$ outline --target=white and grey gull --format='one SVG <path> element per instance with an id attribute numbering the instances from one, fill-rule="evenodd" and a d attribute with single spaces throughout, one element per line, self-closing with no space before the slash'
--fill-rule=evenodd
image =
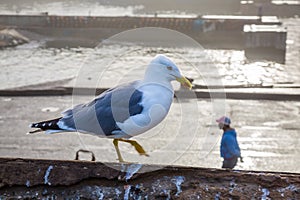
<path id="1" fill-rule="evenodd" d="M 78 132 L 91 134 L 102 137 L 112 138 L 114 146 L 116 150 L 119 162 L 124 162 L 118 146 L 119 141 L 130 143 L 137 151 L 141 155 L 147 155 L 143 147 L 130 138 L 143 133 L 158 125 L 167 115 L 174 98 L 174 91 L 171 82 L 176 80 L 186 87 L 192 89 L 192 84 L 182 74 L 180 70 L 172 60 L 166 56 L 159 54 L 148 64 L 143 79 L 120 85 L 104 92 L 88 103 L 84 104 L 80 104 L 62 113 L 62 117 L 54 119 L 31 124 L 30 128 L 40 128 L 37 130 L 29 132 L 32 133 L 43 131 L 47 133 L 70 132 Z"/>

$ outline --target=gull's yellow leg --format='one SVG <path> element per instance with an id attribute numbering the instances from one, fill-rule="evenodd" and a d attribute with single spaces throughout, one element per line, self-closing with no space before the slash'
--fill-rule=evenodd
<path id="1" fill-rule="evenodd" d="M 135 147 L 136 150 L 140 155 L 149 156 L 140 144 L 136 141 L 132 140 L 118 139 L 119 141 L 126 142 L 130 144 Z"/>
<path id="2" fill-rule="evenodd" d="M 118 145 L 118 143 L 120 139 L 114 139 L 113 142 L 114 146 L 116 150 L 119 162 L 124 162 L 124 161 L 121 155 Z"/>

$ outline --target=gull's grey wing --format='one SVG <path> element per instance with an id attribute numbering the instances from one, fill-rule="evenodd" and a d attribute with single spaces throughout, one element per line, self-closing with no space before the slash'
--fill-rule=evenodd
<path id="1" fill-rule="evenodd" d="M 112 131 L 120 130 L 116 123 L 117 122 L 123 122 L 131 116 L 142 113 L 143 107 L 141 104 L 143 93 L 136 88 L 138 81 L 122 85 L 115 88 L 108 90 L 100 95 L 92 101 L 86 104 L 81 104 L 76 106 L 72 109 L 65 111 L 62 118 L 58 123 L 61 128 L 67 130 L 76 130 L 80 132 L 85 132 L 92 133 L 98 135 L 103 135 L 107 136 L 112 135 Z"/>

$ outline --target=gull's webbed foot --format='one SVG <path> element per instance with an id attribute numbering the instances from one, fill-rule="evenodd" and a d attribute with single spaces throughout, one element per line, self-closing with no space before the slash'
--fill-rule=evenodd
<path id="1" fill-rule="evenodd" d="M 119 162 L 125 163 L 129 163 L 125 161 L 124 160 L 121 155 L 118 144 L 119 141 L 126 142 L 132 145 L 139 154 L 142 155 L 149 157 L 149 154 L 147 154 L 143 147 L 136 141 L 132 140 L 120 139 L 114 139 L 113 142 L 114 145 L 116 150 Z"/>

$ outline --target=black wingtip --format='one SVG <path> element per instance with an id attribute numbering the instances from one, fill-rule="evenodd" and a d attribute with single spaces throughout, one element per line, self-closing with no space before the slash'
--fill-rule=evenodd
<path id="1" fill-rule="evenodd" d="M 43 130 L 49 130 L 47 129 L 57 130 L 61 130 L 57 124 L 58 122 L 61 118 L 62 117 L 50 120 L 34 123 L 30 124 L 30 126 L 28 127 L 33 128 L 39 128 Z"/>
<path id="2" fill-rule="evenodd" d="M 29 128 L 35 128 L 39 125 L 37 123 L 33 123 L 29 125 Z"/>

